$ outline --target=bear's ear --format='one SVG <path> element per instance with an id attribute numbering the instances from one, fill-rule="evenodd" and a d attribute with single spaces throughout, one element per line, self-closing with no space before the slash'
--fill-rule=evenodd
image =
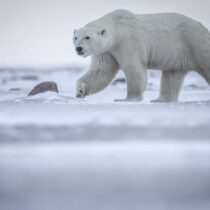
<path id="1" fill-rule="evenodd" d="M 107 30 L 103 29 L 97 33 L 100 35 L 103 35 L 107 32 L 105 31 Z"/>

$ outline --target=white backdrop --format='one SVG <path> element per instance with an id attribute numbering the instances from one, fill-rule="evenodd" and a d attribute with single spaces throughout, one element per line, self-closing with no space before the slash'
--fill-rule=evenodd
<path id="1" fill-rule="evenodd" d="M 90 0 L 86 1 L 76 0 L 0 0 L 0 67 L 8 66 L 15 67 L 28 66 L 32 67 L 41 66 L 60 66 L 73 64 L 82 65 L 86 65 L 89 59 L 84 59 L 79 57 L 75 54 L 72 42 L 72 32 L 75 28 L 79 28 L 88 22 L 113 10 L 118 9 L 127 9 L 137 13 L 171 12 L 183 13 L 200 21 L 210 28 L 210 0 L 105 0 Z"/>

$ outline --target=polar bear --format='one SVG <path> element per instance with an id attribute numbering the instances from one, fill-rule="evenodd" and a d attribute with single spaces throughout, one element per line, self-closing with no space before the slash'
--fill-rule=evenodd
<path id="1" fill-rule="evenodd" d="M 162 71 L 161 85 L 159 97 L 152 102 L 177 102 L 178 98 L 183 81 L 187 73 L 193 70 L 197 72 L 206 79 L 210 85 L 210 33 L 202 24 L 186 16 L 174 13 L 152 14 L 141 15 L 132 13 L 126 10 L 117 10 L 106 15 L 88 24 L 82 28 L 74 31 L 73 40 L 77 54 L 84 57 L 91 56 L 91 63 L 88 71 L 77 82 L 77 97 L 84 97 L 90 94 L 96 93 L 104 89 L 112 81 L 119 69 L 123 70 L 127 83 L 127 95 L 126 99 L 120 99 L 116 101 L 141 101 L 147 82 L 146 69 L 157 69 Z"/>

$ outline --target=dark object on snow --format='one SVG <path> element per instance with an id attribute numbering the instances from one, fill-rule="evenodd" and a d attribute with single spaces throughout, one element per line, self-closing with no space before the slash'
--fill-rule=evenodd
<path id="1" fill-rule="evenodd" d="M 22 76 L 21 79 L 24 80 L 34 80 L 34 81 L 39 79 L 39 77 L 34 75 L 24 75 L 26 76 Z"/>
<path id="2" fill-rule="evenodd" d="M 34 87 L 28 95 L 29 96 L 37 95 L 38 94 L 49 91 L 56 92 L 58 93 L 59 92 L 58 89 L 57 84 L 55 82 L 51 81 L 48 81 L 40 83 Z"/>
<path id="3" fill-rule="evenodd" d="M 20 91 L 22 89 L 20 88 L 10 88 L 9 91 Z"/>

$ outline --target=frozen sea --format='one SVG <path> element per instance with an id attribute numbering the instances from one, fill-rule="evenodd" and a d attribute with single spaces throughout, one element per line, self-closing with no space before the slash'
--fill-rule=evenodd
<path id="1" fill-rule="evenodd" d="M 210 210 L 210 88 L 203 79 L 194 73 L 189 74 L 185 81 L 179 103 L 159 104 L 149 103 L 158 96 L 160 77 L 160 72 L 150 71 L 148 75 L 149 79 L 143 102 L 137 103 L 118 103 L 112 101 L 117 98 L 124 98 L 126 94 L 126 85 L 119 80 L 102 92 L 84 99 L 75 99 L 75 85 L 76 81 L 84 71 L 78 68 L 57 68 L 53 69 L 4 69 L 0 70 L 0 210 L 35 210 L 39 209 L 48 210 L 129 210 L 137 210 L 141 209 L 152 210 Z M 34 86 L 43 81 L 55 81 L 58 85 L 59 93 L 48 92 L 30 97 L 26 96 Z M 120 79 L 124 76 L 120 73 L 116 78 Z"/>

